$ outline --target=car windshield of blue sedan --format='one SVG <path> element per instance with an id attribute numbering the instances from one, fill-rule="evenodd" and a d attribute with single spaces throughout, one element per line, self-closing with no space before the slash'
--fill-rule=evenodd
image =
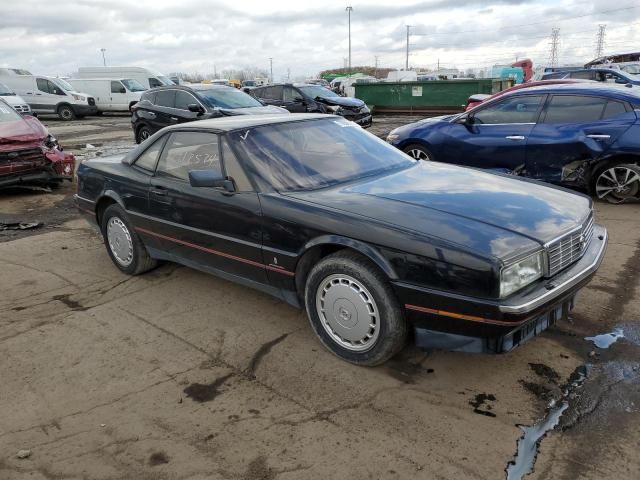
<path id="1" fill-rule="evenodd" d="M 305 94 L 311 98 L 315 98 L 319 97 L 322 98 L 326 98 L 339 97 L 339 95 L 332 91 L 324 87 L 320 86 L 304 86 L 300 88 Z"/>
<path id="2" fill-rule="evenodd" d="M 337 118 L 321 119 L 282 123 L 251 128 L 232 133 L 233 142 L 241 148 L 251 163 L 250 167 L 254 175 L 262 178 L 279 191 L 311 190 L 411 167 L 416 164 L 415 160 L 349 121 Z"/>
<path id="3" fill-rule="evenodd" d="M 230 86 L 225 88 L 215 88 L 204 90 L 197 90 L 198 94 L 207 105 L 213 108 L 220 108 L 231 109 L 257 107 L 263 106 L 259 101 L 247 94 Z"/>

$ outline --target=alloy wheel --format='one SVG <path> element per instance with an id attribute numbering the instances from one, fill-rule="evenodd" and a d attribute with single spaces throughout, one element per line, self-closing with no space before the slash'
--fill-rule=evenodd
<path id="1" fill-rule="evenodd" d="M 417 160 L 420 160 L 431 161 L 432 159 L 429 154 L 425 151 L 421 149 L 415 148 L 408 150 L 406 153 L 412 157 Z"/>
<path id="2" fill-rule="evenodd" d="M 319 285 L 316 295 L 316 307 L 319 319 L 326 333 L 337 343 L 346 349 L 355 352 L 362 352 L 371 349 L 375 344 L 380 334 L 380 326 L 379 309 L 372 295 L 362 283 L 347 274 L 333 274 L 324 279 Z"/>
<path id="3" fill-rule="evenodd" d="M 111 217 L 108 222 L 106 232 L 109 247 L 114 258 L 121 266 L 126 267 L 132 263 L 133 259 L 133 243 L 130 232 L 127 227 L 121 219 L 117 217 Z"/>
<path id="4" fill-rule="evenodd" d="M 637 198 L 640 191 L 640 175 L 637 169 L 631 166 L 620 165 L 609 168 L 603 171 L 598 177 L 596 183 L 596 193 L 599 198 L 615 204 L 622 203 L 630 199 Z"/>

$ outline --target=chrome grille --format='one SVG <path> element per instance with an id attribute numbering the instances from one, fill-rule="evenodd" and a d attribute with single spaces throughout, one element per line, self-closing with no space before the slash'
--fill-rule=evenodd
<path id="1" fill-rule="evenodd" d="M 30 109 L 28 105 L 26 104 L 22 104 L 20 105 L 15 105 L 14 108 L 18 113 L 26 113 L 30 112 Z"/>
<path id="2" fill-rule="evenodd" d="M 548 276 L 552 276 L 575 262 L 581 258 L 588 247 L 592 238 L 594 225 L 592 215 L 587 220 L 579 230 L 572 232 L 553 242 L 547 246 L 548 266 Z"/>

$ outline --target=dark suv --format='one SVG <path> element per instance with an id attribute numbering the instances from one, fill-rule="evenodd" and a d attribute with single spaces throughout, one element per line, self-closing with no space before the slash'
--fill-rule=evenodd
<path id="1" fill-rule="evenodd" d="M 640 76 L 631 74 L 624 71 L 610 68 L 593 68 L 589 69 L 586 69 L 556 72 L 545 74 L 541 77 L 545 80 L 550 79 L 576 79 L 593 80 L 601 82 L 621 84 L 640 85 Z"/>
<path id="2" fill-rule="evenodd" d="M 371 126 L 372 118 L 370 110 L 362 100 L 351 97 L 342 97 L 330 90 L 322 86 L 313 84 L 277 84 L 252 89 L 250 93 L 264 103 L 282 107 L 293 113 L 302 113 L 307 112 L 337 114 L 365 128 Z"/>
<path id="3" fill-rule="evenodd" d="M 186 86 L 166 86 L 150 89 L 143 93 L 139 102 L 132 107 L 132 115 L 131 120 L 136 142 L 140 143 L 159 130 L 167 126 L 187 122 L 229 115 L 288 113 L 287 110 L 273 106 L 266 106 L 251 96 L 233 87 L 207 84 L 195 84 Z"/>

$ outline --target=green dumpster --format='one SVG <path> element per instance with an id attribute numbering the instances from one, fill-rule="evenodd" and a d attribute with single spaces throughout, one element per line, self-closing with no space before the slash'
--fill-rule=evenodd
<path id="1" fill-rule="evenodd" d="M 513 81 L 509 79 L 465 79 L 460 80 L 423 81 L 411 82 L 387 82 L 355 84 L 355 96 L 373 108 L 375 113 L 452 113 L 462 111 L 469 96 L 475 94 L 491 94 L 496 93 L 513 85 Z"/>

